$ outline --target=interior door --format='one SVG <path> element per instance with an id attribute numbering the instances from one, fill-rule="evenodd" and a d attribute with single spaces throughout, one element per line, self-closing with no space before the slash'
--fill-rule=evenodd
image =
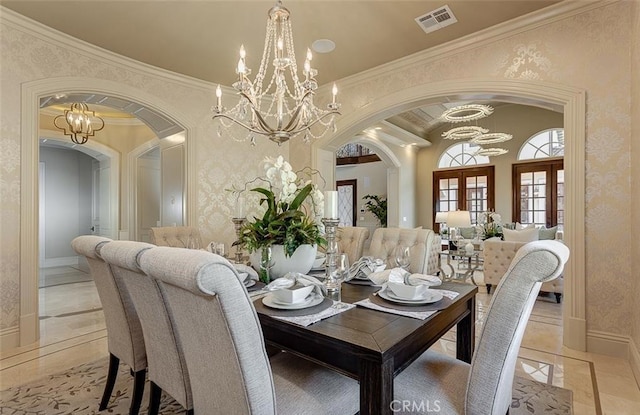
<path id="1" fill-rule="evenodd" d="M 111 160 L 107 158 L 99 161 L 94 161 L 92 165 L 92 189 L 93 193 L 92 198 L 92 224 L 91 233 L 97 235 L 112 238 L 114 237 L 114 226 L 116 225 L 111 223 L 111 205 L 110 201 L 111 187 Z"/>
<path id="2" fill-rule="evenodd" d="M 136 232 L 137 240 L 145 242 L 150 242 L 149 234 L 150 228 L 159 225 L 160 217 L 160 195 L 161 191 L 160 168 L 160 153 L 158 147 L 149 151 L 138 158 L 136 162 L 137 174 L 136 198 L 137 214 L 136 222 L 137 226 Z"/>
<path id="3" fill-rule="evenodd" d="M 342 180 L 336 182 L 336 188 L 338 192 L 338 210 L 340 222 L 339 227 L 356 226 L 357 212 L 357 179 L 352 179 L 350 180 Z"/>

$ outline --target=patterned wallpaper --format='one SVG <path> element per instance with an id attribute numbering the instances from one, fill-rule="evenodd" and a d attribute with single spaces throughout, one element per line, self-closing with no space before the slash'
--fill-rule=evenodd
<path id="1" fill-rule="evenodd" d="M 224 241 L 228 247 L 235 238 L 230 216 L 235 204 L 229 194 L 223 190 L 233 184 L 241 185 L 262 173 L 260 162 L 266 155 L 274 156 L 281 154 L 288 158 L 288 145 L 279 146 L 260 141 L 254 148 L 247 142 L 239 143 L 218 136 L 210 116 L 210 109 L 214 103 L 214 86 L 192 81 L 181 82 L 147 73 L 138 69 L 123 66 L 95 55 L 65 47 L 45 34 L 38 35 L 13 24 L 3 11 L 0 22 L 0 60 L 1 64 L 0 129 L 0 202 L 2 206 L 0 217 L 0 331 L 17 326 L 19 314 L 20 277 L 19 273 L 20 247 L 20 130 L 21 84 L 35 80 L 59 77 L 80 77 L 114 81 L 151 95 L 159 102 L 181 114 L 189 112 L 194 133 L 188 145 L 195 145 L 197 157 L 189 167 L 197 171 L 197 224 L 205 241 Z M 257 200 L 250 212 L 256 210 Z M 73 59 L 74 65 L 66 64 Z"/>
<path id="2" fill-rule="evenodd" d="M 632 63 L 631 72 L 636 75 L 632 77 L 631 93 L 632 95 L 632 120 L 631 151 L 634 161 L 631 165 L 631 181 L 632 185 L 631 194 L 631 204 L 632 208 L 631 229 L 640 229 L 640 209 L 636 208 L 640 205 L 640 163 L 638 163 L 637 158 L 640 153 L 640 78 L 638 75 L 640 72 L 640 2 L 634 2 L 632 15 L 634 23 L 630 38 L 632 43 Z M 632 300 L 640 298 L 640 279 L 635 271 L 631 276 L 633 283 L 631 295 L 631 313 L 633 317 L 631 324 L 631 336 L 636 348 L 640 351 L 640 302 Z M 636 238 L 632 238 L 632 258 L 636 258 L 640 257 L 640 239 Z"/>
<path id="3" fill-rule="evenodd" d="M 637 40 L 631 45 L 632 1 L 611 4 L 496 41 L 489 45 L 443 58 L 430 58 L 375 77 L 352 78 L 349 83 L 341 88 L 342 113 L 346 115 L 367 104 L 396 91 L 435 81 L 479 77 L 537 79 L 584 88 L 587 92 L 586 189 L 587 329 L 628 335 L 632 310 L 631 237 L 630 196 L 631 100 L 630 46 L 638 47 Z M 16 325 L 18 314 L 19 203 L 20 135 L 20 84 L 31 80 L 61 76 L 81 76 L 112 80 L 147 92 L 180 111 L 191 111 L 196 129 L 194 140 L 197 152 L 194 168 L 198 178 L 198 223 L 205 238 L 232 240 L 232 229 L 229 218 L 232 207 L 229 194 L 223 191 L 230 183 L 247 180 L 260 172 L 257 164 L 264 154 L 288 154 L 289 148 L 262 142 L 255 148 L 218 139 L 209 120 L 208 109 L 212 106 L 213 86 L 208 90 L 132 70 L 84 53 L 78 54 L 53 42 L 3 23 L 0 27 L 0 48 L 2 67 L 2 81 L 0 143 L 0 201 L 3 205 L 0 220 L 0 330 Z M 297 167 L 311 162 L 310 146 L 291 144 L 291 162 Z M 72 68 L 63 63 L 72 56 L 76 63 Z"/>
<path id="4" fill-rule="evenodd" d="M 624 335 L 629 335 L 629 322 L 632 318 L 631 232 L 630 197 L 630 157 L 631 135 L 630 92 L 631 84 L 630 57 L 631 39 L 629 35 L 632 22 L 630 11 L 633 2 L 618 2 L 607 4 L 543 26 L 497 40 L 490 44 L 441 58 L 416 59 L 400 69 L 375 76 L 370 74 L 359 81 L 350 79 L 347 85 L 341 85 L 342 114 L 346 115 L 394 92 L 438 81 L 480 78 L 543 80 L 576 87 L 587 90 L 586 163 L 586 286 L 587 329 Z M 292 154 L 301 154 L 304 148 L 292 146 Z"/>

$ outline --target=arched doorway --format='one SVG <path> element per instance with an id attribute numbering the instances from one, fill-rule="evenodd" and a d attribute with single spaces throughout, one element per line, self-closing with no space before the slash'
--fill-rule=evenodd
<path id="1" fill-rule="evenodd" d="M 21 155 L 21 176 L 22 182 L 21 201 L 22 211 L 20 229 L 20 299 L 19 344 L 24 345 L 37 341 L 39 336 L 38 303 L 38 192 L 39 183 L 38 172 L 39 148 L 39 111 L 42 98 L 60 93 L 70 94 L 79 93 L 92 93 L 118 97 L 141 104 L 147 109 L 163 116 L 181 127 L 187 138 L 195 136 L 195 121 L 191 119 L 178 108 L 166 103 L 147 93 L 123 84 L 99 79 L 81 78 L 54 78 L 27 83 L 22 86 L 21 129 L 22 150 Z M 196 221 L 195 190 L 195 171 L 191 170 L 186 177 L 186 211 L 187 223 Z M 195 146 L 190 146 L 185 140 L 186 156 L 185 165 L 195 158 Z"/>
<path id="2" fill-rule="evenodd" d="M 334 152 L 366 127 L 393 114 L 442 100 L 446 101 L 485 99 L 530 105 L 560 111 L 564 114 L 566 191 L 565 240 L 572 253 L 565 269 L 565 303 L 563 319 L 564 335 L 563 344 L 577 350 L 586 350 L 585 265 L 585 241 L 577 235 L 584 235 L 585 225 L 585 116 L 585 92 L 579 89 L 547 82 L 519 80 L 467 79 L 463 80 L 451 80 L 415 86 L 390 94 L 357 109 L 341 118 L 337 124 L 338 132 L 312 144 L 312 164 L 323 173 L 327 167 L 327 160 L 320 157 L 328 150 Z"/>

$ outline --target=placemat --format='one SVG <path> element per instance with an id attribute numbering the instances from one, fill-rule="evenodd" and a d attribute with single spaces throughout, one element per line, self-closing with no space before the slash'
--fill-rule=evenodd
<path id="1" fill-rule="evenodd" d="M 371 302 L 382 307 L 394 309 L 402 311 L 416 312 L 429 311 L 436 311 L 445 309 L 451 305 L 453 301 L 447 297 L 444 297 L 440 300 L 434 303 L 423 305 L 405 305 L 388 301 L 382 298 L 378 295 L 370 294 L 368 298 Z"/>
<path id="2" fill-rule="evenodd" d="M 318 313 L 332 306 L 333 304 L 333 300 L 326 298 L 319 304 L 315 306 L 307 308 L 295 310 L 286 310 L 276 309 L 265 306 L 262 302 L 262 298 L 253 301 L 255 308 L 257 312 L 274 317 L 291 317 L 304 316 Z"/>
<path id="3" fill-rule="evenodd" d="M 352 279 L 344 282 L 349 284 L 358 285 L 371 286 L 375 286 L 375 284 L 369 279 L 360 279 L 354 278 Z"/>
<path id="4" fill-rule="evenodd" d="M 260 281 L 256 281 L 256 283 L 252 286 L 247 288 L 248 293 L 249 292 L 253 292 L 255 291 L 262 290 L 266 285 L 266 284 Z"/>

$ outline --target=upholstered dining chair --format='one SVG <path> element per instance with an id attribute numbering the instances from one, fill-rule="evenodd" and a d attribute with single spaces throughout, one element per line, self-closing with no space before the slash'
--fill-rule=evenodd
<path id="1" fill-rule="evenodd" d="M 348 255 L 351 264 L 360 259 L 363 255 L 364 246 L 366 241 L 369 237 L 370 232 L 368 228 L 362 227 L 338 227 L 336 234 L 336 239 L 338 243 L 339 251 Z"/>
<path id="2" fill-rule="evenodd" d="M 197 228 L 189 226 L 173 226 L 169 227 L 151 227 L 149 235 L 151 243 L 158 246 L 163 246 L 187 248 L 203 248 L 202 243 L 201 234 Z M 194 241 L 197 246 L 192 246 Z"/>
<path id="3" fill-rule="evenodd" d="M 528 243 L 518 251 L 505 275 L 497 286 L 486 315 L 471 364 L 466 363 L 440 353 L 428 351 L 422 355 L 395 379 L 395 399 L 401 401 L 438 403 L 441 413 L 452 414 L 480 414 L 505 415 L 511 404 L 513 382 L 517 357 L 527 323 L 542 283 L 552 280 L 560 275 L 569 256 L 569 249 L 560 242 L 548 240 Z"/>
<path id="4" fill-rule="evenodd" d="M 388 267 L 396 267 L 394 252 L 396 247 L 402 243 L 410 247 L 411 259 L 409 267 L 410 272 L 434 275 L 438 273 L 438 257 L 441 251 L 441 243 L 439 235 L 435 234 L 433 230 L 427 229 L 389 228 L 377 228 L 373 234 L 369 250 L 369 255 L 386 261 Z"/>
<path id="5" fill-rule="evenodd" d="M 141 323 L 146 347 L 148 367 L 147 372 L 150 385 L 149 408 L 148 415 L 158 415 L 162 391 L 170 395 L 187 410 L 187 414 L 193 414 L 192 397 L 188 374 L 180 340 L 177 335 L 175 325 L 169 314 L 163 301 L 156 281 L 149 277 L 140 270 L 138 263 L 138 258 L 145 250 L 155 247 L 150 244 L 131 241 L 114 241 L 102 247 L 101 254 L 102 258 L 108 263 L 115 277 L 123 282 L 132 299 Z"/>
<path id="6" fill-rule="evenodd" d="M 72 248 L 80 255 L 86 257 L 96 286 L 103 310 L 107 332 L 108 349 L 110 354 L 108 373 L 104 391 L 99 407 L 100 411 L 106 409 L 116 380 L 120 360 L 129 366 L 134 375 L 134 384 L 129 413 L 131 415 L 138 415 L 144 389 L 147 362 L 145 345 L 141 325 L 132 300 L 121 279 L 113 275 L 109 266 L 100 256 L 101 249 L 113 241 L 111 239 L 90 235 L 76 237 L 72 242 Z"/>
<path id="7" fill-rule="evenodd" d="M 182 342 L 192 389 L 195 414 L 338 414 L 357 413 L 359 406 L 359 386 L 356 381 L 286 352 L 278 353 L 269 360 L 257 314 L 249 296 L 233 266 L 222 257 L 204 251 L 184 250 L 159 247 L 142 252 L 140 265 L 144 272 L 160 281 L 161 292 L 175 321 L 178 334 Z"/>

